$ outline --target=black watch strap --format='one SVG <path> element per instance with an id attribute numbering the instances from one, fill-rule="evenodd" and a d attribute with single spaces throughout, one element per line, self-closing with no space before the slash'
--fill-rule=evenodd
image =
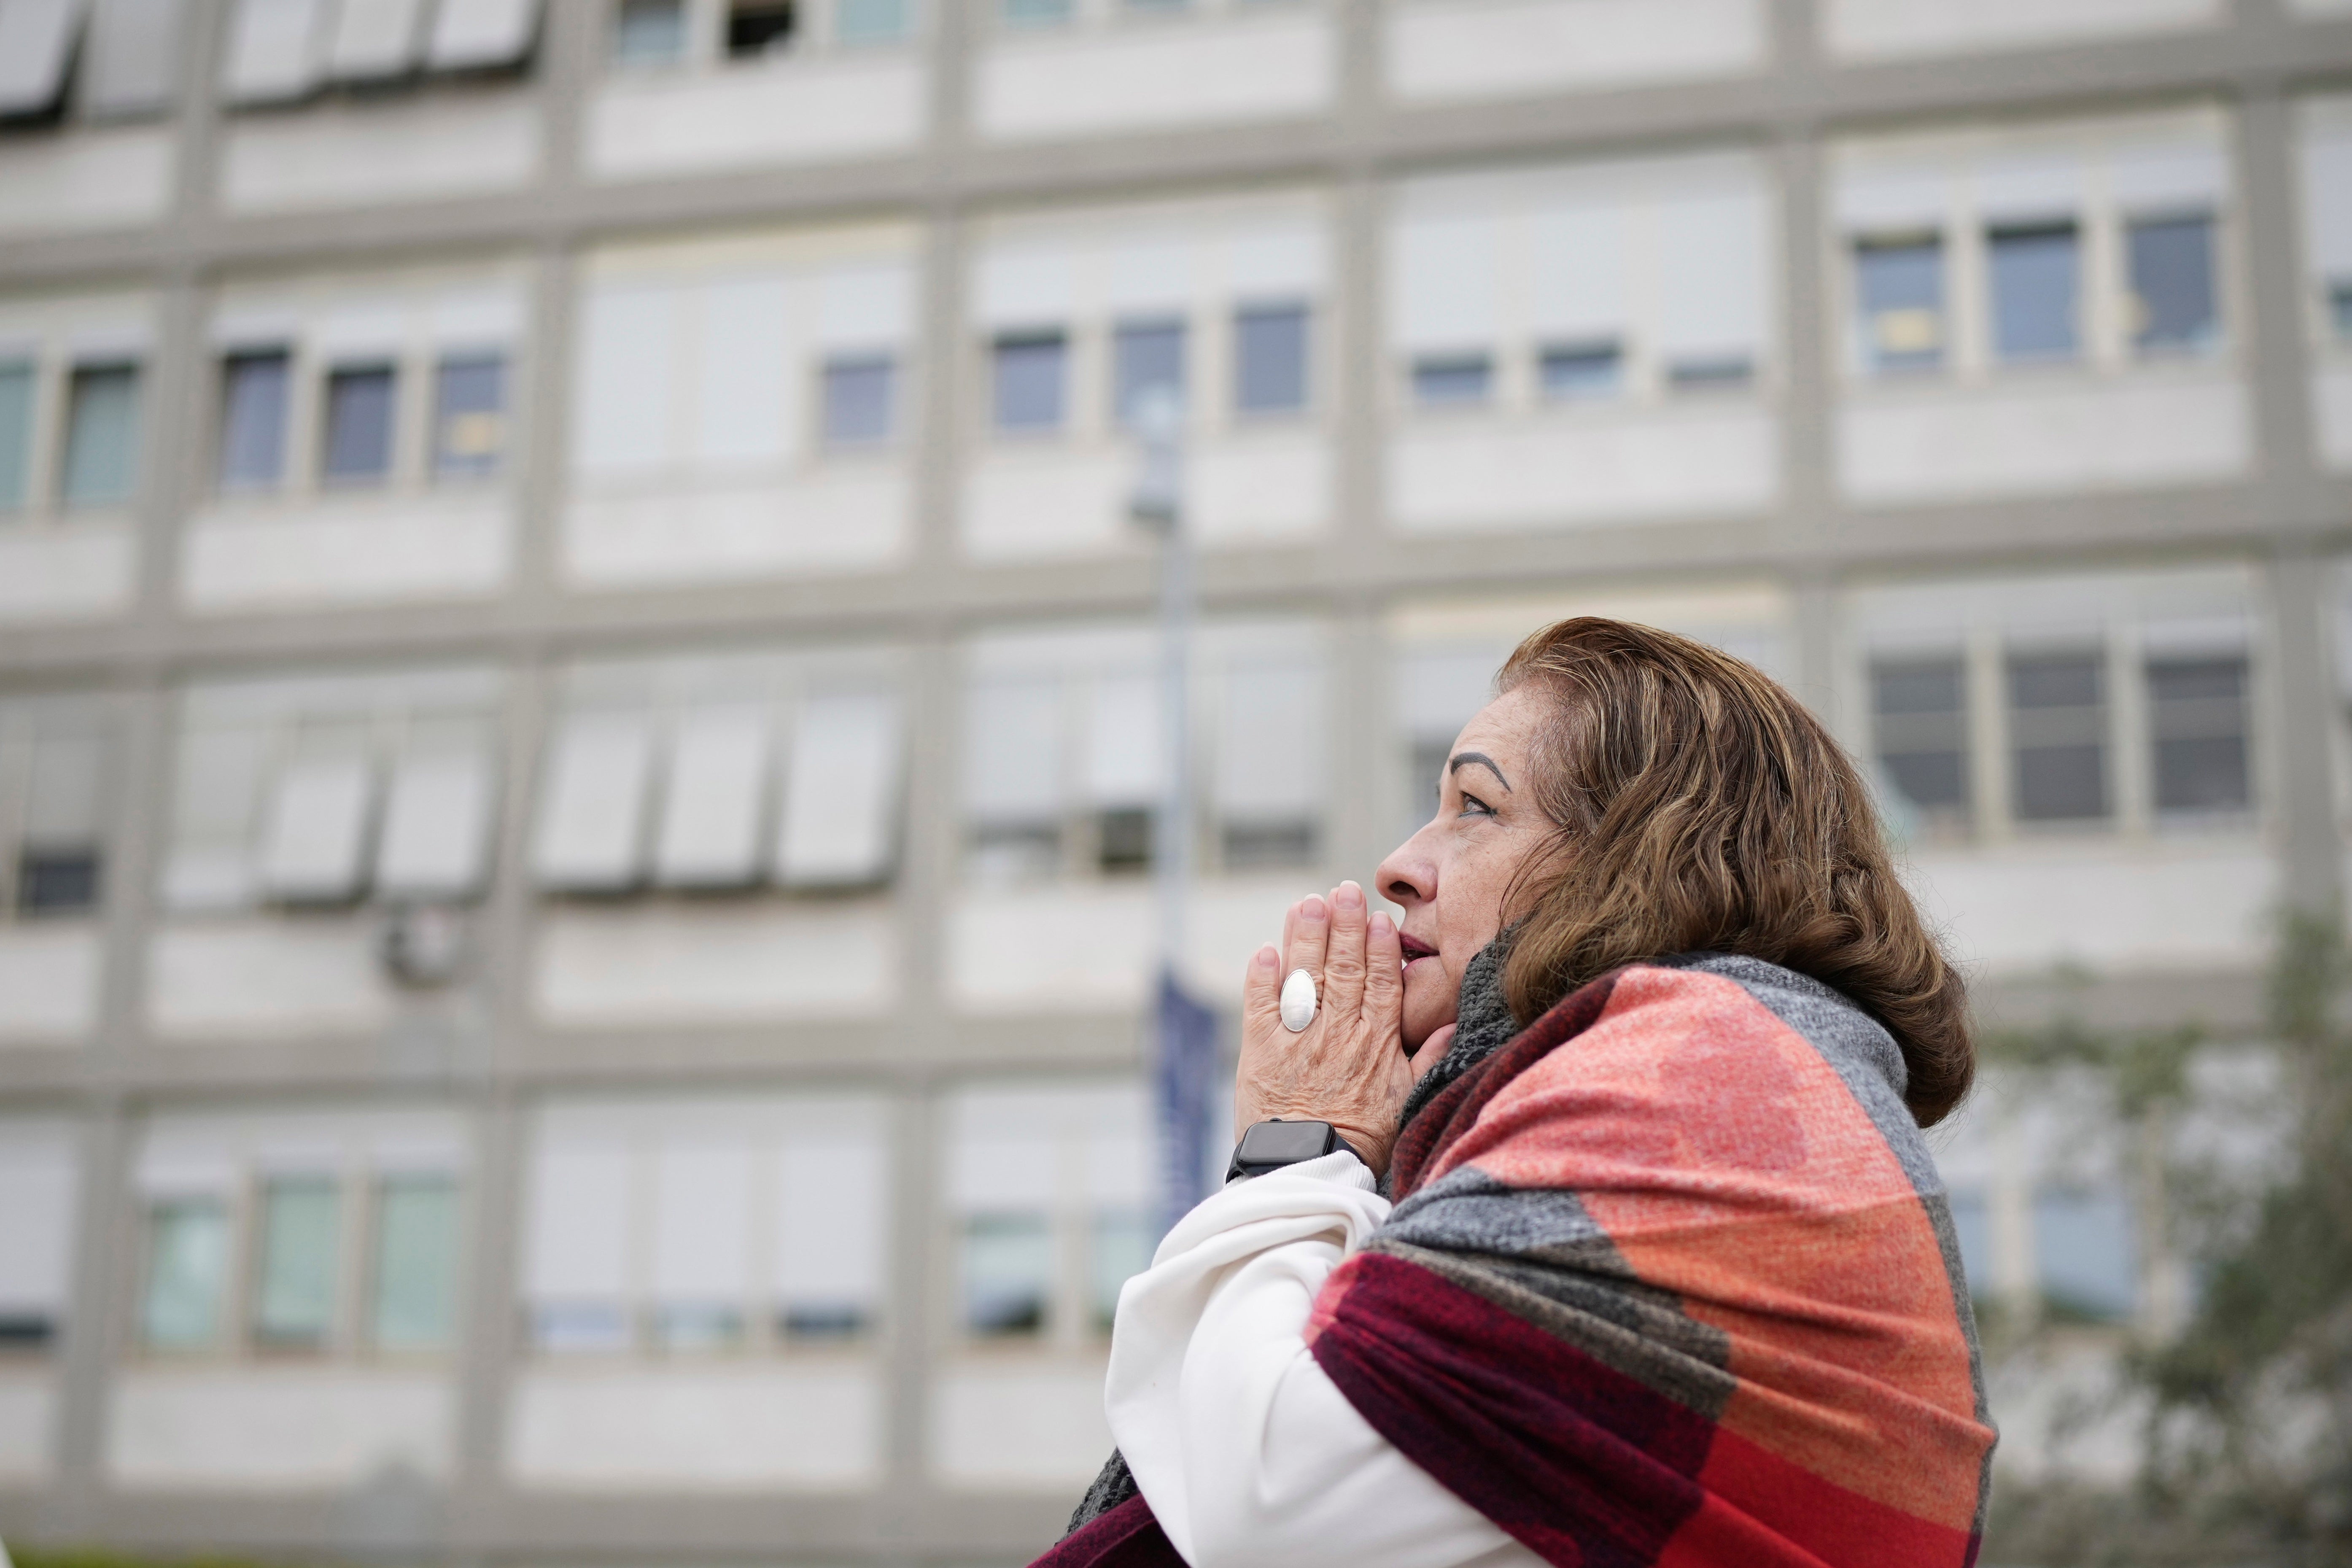
<path id="1" fill-rule="evenodd" d="M 1258 1175 L 1349 1147 L 1331 1123 L 1317 1121 L 1286 1121 L 1277 1118 L 1258 1122 L 1246 1129 L 1235 1148 L 1225 1179 Z"/>

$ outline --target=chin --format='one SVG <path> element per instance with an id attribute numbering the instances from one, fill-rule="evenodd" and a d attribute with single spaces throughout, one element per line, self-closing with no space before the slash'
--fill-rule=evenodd
<path id="1" fill-rule="evenodd" d="M 1418 977 L 1408 973 L 1402 1012 L 1402 1032 L 1409 1055 L 1414 1055 L 1434 1032 L 1455 1021 L 1454 995 L 1439 997 L 1429 994 L 1438 986 L 1416 984 Z M 1430 977 L 1443 984 L 1442 973 Z"/>

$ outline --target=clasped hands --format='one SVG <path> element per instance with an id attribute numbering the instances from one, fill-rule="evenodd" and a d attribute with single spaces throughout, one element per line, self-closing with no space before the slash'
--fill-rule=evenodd
<path id="1" fill-rule="evenodd" d="M 1271 1118 L 1328 1121 L 1379 1175 L 1387 1169 L 1402 1108 L 1416 1077 L 1443 1056 L 1453 1026 L 1437 1030 L 1414 1056 L 1407 1056 L 1402 1031 L 1403 966 L 1398 927 L 1385 911 L 1370 911 L 1364 892 L 1355 881 L 1344 881 L 1327 898 L 1310 895 L 1286 911 L 1280 947 L 1268 943 L 1253 955 L 1245 981 L 1243 1033 L 1235 1094 L 1235 1131 Z M 1312 1023 L 1302 1033 L 1289 1033 L 1280 1020 L 1279 995 L 1286 975 L 1302 968 L 1315 979 L 1319 1002 Z"/>

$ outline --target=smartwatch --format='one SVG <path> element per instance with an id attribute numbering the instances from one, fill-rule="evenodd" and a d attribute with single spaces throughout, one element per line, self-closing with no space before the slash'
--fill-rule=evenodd
<path id="1" fill-rule="evenodd" d="M 1248 1128 L 1236 1146 L 1226 1173 L 1226 1180 L 1257 1175 L 1348 1148 L 1353 1152 L 1330 1123 L 1318 1121 L 1286 1121 L 1277 1118 L 1258 1122 Z"/>

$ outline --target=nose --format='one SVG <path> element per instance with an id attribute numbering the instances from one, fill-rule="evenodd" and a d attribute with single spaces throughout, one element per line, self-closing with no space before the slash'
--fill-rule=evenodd
<path id="1" fill-rule="evenodd" d="M 1425 826 L 1391 853 L 1377 868 L 1374 883 L 1384 896 L 1409 910 L 1418 904 L 1434 900 L 1437 890 L 1437 858 L 1425 841 L 1430 829 Z"/>

